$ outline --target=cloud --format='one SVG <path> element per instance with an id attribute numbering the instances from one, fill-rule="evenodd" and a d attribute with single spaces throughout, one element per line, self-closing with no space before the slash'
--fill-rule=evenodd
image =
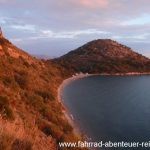
<path id="1" fill-rule="evenodd" d="M 129 40 L 133 40 L 136 41 L 134 40 L 139 41 L 145 40 L 150 37 L 150 34 L 149 33 L 145 33 L 143 34 L 134 35 L 128 36 L 112 36 L 113 39 L 119 40 L 124 39 Z"/>
<path id="2" fill-rule="evenodd" d="M 30 31 L 34 32 L 36 27 L 33 25 L 11 25 L 10 28 L 24 31 Z"/>
<path id="3" fill-rule="evenodd" d="M 37 34 L 33 36 L 29 36 L 28 38 L 17 38 L 11 39 L 12 41 L 19 42 L 27 40 L 33 40 L 46 39 L 50 38 L 48 39 L 72 39 L 79 38 L 80 36 L 101 35 L 106 35 L 111 33 L 105 31 L 101 31 L 96 29 L 78 30 L 72 31 L 67 31 L 55 32 L 51 30 L 37 30 L 39 29 L 35 30 L 35 28 L 33 25 L 34 28 L 30 28 L 33 27 L 28 25 L 25 26 L 24 27 L 22 26 L 12 26 L 15 28 L 21 30 L 19 29 L 24 30 L 29 30 L 31 29 L 31 31 L 35 31 Z"/>
<path id="4" fill-rule="evenodd" d="M 58 50 L 59 48 L 62 49 L 62 45 L 56 44 L 57 42 L 59 43 L 61 39 L 63 44 L 64 41 L 68 41 L 68 48 L 66 45 L 66 49 L 70 50 L 70 48 L 74 47 L 75 43 L 82 44 L 86 41 L 99 38 L 113 38 L 125 43 L 130 43 L 132 47 L 135 43 L 135 41 L 139 42 L 142 46 L 137 45 L 139 48 L 143 47 L 142 49 L 149 47 L 144 45 L 140 42 L 149 42 L 150 35 L 146 34 L 150 32 L 150 1 L 146 0 L 81 0 L 62 0 L 58 1 L 52 0 L 46 0 L 42 1 L 34 0 L 28 0 L 24 1 L 16 0 L 0 0 L 0 26 L 2 26 L 4 33 L 7 37 L 17 41 L 18 43 L 24 41 L 24 45 L 28 45 L 29 40 L 36 44 L 41 41 L 44 42 L 44 40 L 55 41 L 55 43 L 51 44 L 50 47 L 54 44 L 57 46 L 53 46 Z M 70 40 L 74 41 L 70 46 Z M 41 50 L 43 44 L 41 44 Z M 31 44 L 33 47 L 35 46 Z"/>
<path id="5" fill-rule="evenodd" d="M 99 30 L 95 29 L 89 29 L 85 30 L 81 30 L 69 31 L 55 32 L 55 33 L 51 31 L 47 30 L 49 31 L 42 31 L 47 37 L 56 38 L 76 38 L 80 36 L 86 35 L 90 35 L 94 34 L 98 35 L 105 34 L 109 34 L 109 32 Z"/>
<path id="6" fill-rule="evenodd" d="M 108 0 L 82 0 L 78 1 L 79 0 L 75 1 L 80 5 L 84 7 L 91 8 L 106 8 L 107 7 L 109 3 Z"/>

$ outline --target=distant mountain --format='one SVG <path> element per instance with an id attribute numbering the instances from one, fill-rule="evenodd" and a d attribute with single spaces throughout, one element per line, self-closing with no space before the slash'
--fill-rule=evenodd
<path id="1" fill-rule="evenodd" d="M 70 52 L 65 55 L 53 60 L 55 62 L 59 63 L 66 68 L 71 70 L 75 72 L 79 72 L 98 73 L 117 73 L 138 72 L 150 72 L 150 59 L 149 59 L 142 55 L 135 52 L 130 48 L 121 44 L 120 44 L 115 41 L 108 39 L 98 39 L 100 40 L 95 40 L 88 43 Z"/>

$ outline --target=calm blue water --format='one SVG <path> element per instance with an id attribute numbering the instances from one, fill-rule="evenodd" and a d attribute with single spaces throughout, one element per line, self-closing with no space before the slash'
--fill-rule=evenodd
<path id="1" fill-rule="evenodd" d="M 72 82 L 64 88 L 63 93 L 63 97 L 65 105 L 67 106 L 69 110 L 73 115 L 76 121 L 87 135 L 92 138 L 92 141 L 116 141 L 114 142 L 121 141 L 150 141 L 150 76 L 142 75 L 144 76 L 92 76 L 80 79 Z"/>

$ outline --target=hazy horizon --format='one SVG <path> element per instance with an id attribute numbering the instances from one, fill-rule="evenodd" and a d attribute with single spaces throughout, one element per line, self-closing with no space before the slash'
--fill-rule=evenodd
<path id="1" fill-rule="evenodd" d="M 24 1 L 14 0 L 11 1 L 7 0 L 0 0 L 0 26 L 2 27 L 4 34 L 8 39 L 19 47 L 31 54 L 38 55 L 44 55 L 52 57 L 57 57 L 66 53 L 69 51 L 79 47 L 88 42 L 95 39 L 100 39 L 107 38 L 115 40 L 130 47 L 134 50 L 150 58 L 150 40 L 149 42 L 150 34 L 150 11 L 149 7 L 150 1 L 144 0 L 135 0 L 131 1 L 127 0 L 63 0 L 59 1 L 49 0 L 40 1 L 34 0 L 28 0 Z"/>

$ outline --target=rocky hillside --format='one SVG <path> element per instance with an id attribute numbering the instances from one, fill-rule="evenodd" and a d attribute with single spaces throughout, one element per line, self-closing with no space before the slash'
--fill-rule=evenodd
<path id="1" fill-rule="evenodd" d="M 63 141 L 74 141 L 79 138 L 74 134 L 73 129 L 68 122 L 64 116 L 63 111 L 63 107 L 57 99 L 57 89 L 62 81 L 67 75 L 64 69 L 50 61 L 48 64 L 44 61 L 36 59 L 15 46 L 1 35 L 0 38 L 0 150 L 56 150 L 58 147 L 58 142 Z"/>
<path id="2" fill-rule="evenodd" d="M 66 68 L 75 71 L 73 72 L 78 72 L 99 73 L 117 73 L 138 72 L 150 72 L 150 60 L 147 58 L 135 52 L 130 48 L 118 43 L 115 41 L 108 39 L 99 39 L 101 40 L 96 40 L 88 43 L 77 49 L 72 51 L 65 55 L 59 58 L 53 60 L 58 63 L 59 63 Z"/>

